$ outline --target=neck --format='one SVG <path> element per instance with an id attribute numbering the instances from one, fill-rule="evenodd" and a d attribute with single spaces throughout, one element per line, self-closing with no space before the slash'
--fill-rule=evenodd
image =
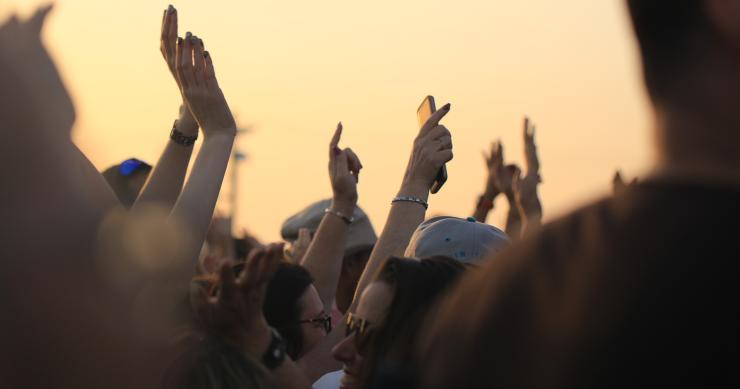
<path id="1" fill-rule="evenodd" d="M 670 104 L 657 109 L 658 174 L 689 180 L 718 181 L 740 184 L 740 106 L 740 85 L 734 71 L 723 71 L 720 67 L 713 72 L 705 72 L 704 76 L 690 80 L 690 92 L 678 93 L 690 97 L 683 99 L 673 99 Z"/>

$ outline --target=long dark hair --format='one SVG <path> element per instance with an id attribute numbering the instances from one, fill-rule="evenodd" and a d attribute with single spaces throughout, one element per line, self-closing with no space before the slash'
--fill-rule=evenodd
<path id="1" fill-rule="evenodd" d="M 387 369 L 410 377 L 415 368 L 411 364 L 415 340 L 423 324 L 424 318 L 437 299 L 458 277 L 465 269 L 464 265 L 454 259 L 439 256 L 419 260 L 406 258 L 392 257 L 388 259 L 376 277 L 375 282 L 385 282 L 393 287 L 394 293 L 383 324 L 376 328 L 372 341 L 364 358 L 363 375 L 367 384 L 377 383 L 378 375 L 382 376 Z"/>
<path id="2" fill-rule="evenodd" d="M 312 283 L 313 279 L 307 270 L 301 266 L 288 263 L 281 263 L 277 271 L 268 286 L 263 307 L 263 313 L 268 324 L 277 330 L 286 342 L 287 353 L 293 360 L 297 360 L 303 353 L 303 337 L 300 323 L 301 307 L 299 303 L 299 299 Z"/>

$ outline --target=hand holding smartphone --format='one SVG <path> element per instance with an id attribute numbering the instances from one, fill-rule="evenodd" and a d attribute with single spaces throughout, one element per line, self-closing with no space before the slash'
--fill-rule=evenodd
<path id="1" fill-rule="evenodd" d="M 417 115 L 420 127 L 424 126 L 424 125 L 436 110 L 435 100 L 433 96 L 427 96 L 422 102 L 417 111 Z M 447 180 L 448 176 L 445 163 L 440 169 L 434 181 L 430 190 L 431 194 L 436 194 L 440 190 Z"/>

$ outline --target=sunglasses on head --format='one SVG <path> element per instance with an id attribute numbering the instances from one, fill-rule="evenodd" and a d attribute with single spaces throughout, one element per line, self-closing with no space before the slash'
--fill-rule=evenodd
<path id="1" fill-rule="evenodd" d="M 297 323 L 304 324 L 308 323 L 312 324 L 316 326 L 320 326 L 324 329 L 327 334 L 331 332 L 332 328 L 331 318 L 328 314 L 323 314 L 322 316 L 317 318 L 311 319 L 302 320 Z"/>
<path id="2" fill-rule="evenodd" d="M 354 335 L 355 346 L 357 351 L 361 355 L 367 350 L 367 346 L 371 343 L 372 338 L 374 334 L 374 330 L 370 328 L 370 323 L 365 319 L 350 313 L 347 318 L 345 335 L 348 337 Z"/>
<path id="3" fill-rule="evenodd" d="M 130 176 L 138 170 L 144 168 L 150 167 L 151 166 L 142 161 L 135 158 L 131 158 L 122 162 L 119 166 L 118 170 L 120 174 L 127 177 Z"/>

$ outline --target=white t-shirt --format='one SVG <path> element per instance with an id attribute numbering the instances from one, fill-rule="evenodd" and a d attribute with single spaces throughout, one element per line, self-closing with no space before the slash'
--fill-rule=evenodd
<path id="1" fill-rule="evenodd" d="M 340 385 L 340 381 L 343 376 L 343 370 L 339 370 L 328 373 L 323 376 L 313 384 L 313 389 L 339 389 Z"/>

